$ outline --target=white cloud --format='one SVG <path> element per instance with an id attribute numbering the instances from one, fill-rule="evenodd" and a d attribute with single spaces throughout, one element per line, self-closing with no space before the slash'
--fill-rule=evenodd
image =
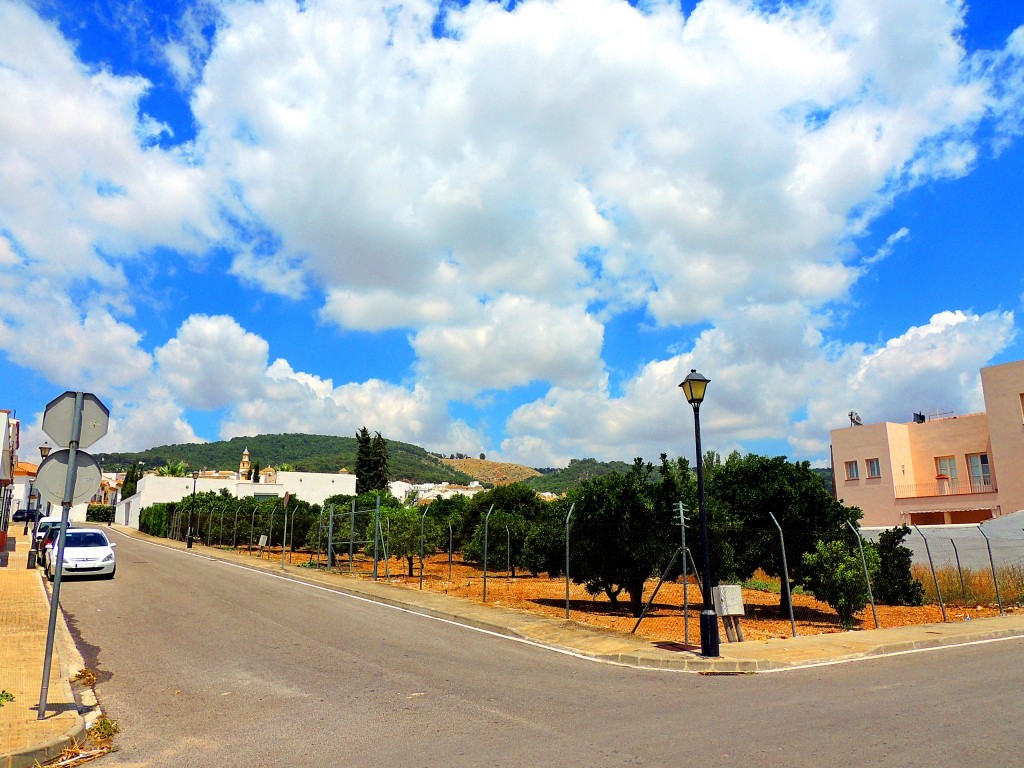
<path id="1" fill-rule="evenodd" d="M 597 384 L 602 380 L 601 349 L 604 328 L 580 307 L 560 308 L 545 305 L 524 297 L 503 296 L 479 308 L 479 314 L 456 326 L 439 326 L 420 331 L 411 342 L 421 362 L 421 374 L 437 389 L 465 399 L 484 389 L 506 389 L 542 380 L 565 386 L 583 387 Z"/>
<path id="2" fill-rule="evenodd" d="M 193 315 L 182 324 L 176 336 L 154 353 L 159 366 L 159 375 L 178 399 L 187 406 L 206 410 L 219 408 L 245 400 L 254 394 L 267 367 L 268 345 L 264 339 L 245 331 L 232 317 Z"/>
<path id="3" fill-rule="evenodd" d="M 678 385 L 693 366 L 712 379 L 700 417 L 706 442 L 724 451 L 758 440 L 788 441 L 798 458 L 818 458 L 828 451 L 829 430 L 843 426 L 849 409 L 857 410 L 866 421 L 909 421 L 912 411 L 939 406 L 962 413 L 981 409 L 978 369 L 1010 343 L 1016 334 L 1013 313 L 992 312 L 981 315 L 959 311 L 937 313 L 926 325 L 917 327 L 873 350 L 862 344 L 824 345 L 812 319 L 803 317 L 795 305 L 787 312 L 763 309 L 760 318 L 746 315 L 701 335 L 692 352 L 648 364 L 624 386 L 622 395 L 614 398 L 607 391 L 551 389 L 543 399 L 520 407 L 510 418 L 502 452 L 511 459 L 563 465 L 569 458 L 590 455 L 607 459 L 638 455 L 652 460 L 661 452 L 693 456 L 692 415 Z"/>

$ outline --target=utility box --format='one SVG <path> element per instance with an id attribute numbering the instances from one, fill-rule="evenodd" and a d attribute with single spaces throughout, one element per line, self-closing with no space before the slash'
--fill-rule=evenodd
<path id="1" fill-rule="evenodd" d="M 743 616 L 745 612 L 742 595 L 742 591 L 740 585 L 720 585 L 712 589 L 712 596 L 716 614 L 721 617 L 730 616 Z"/>
<path id="2" fill-rule="evenodd" d="M 717 616 L 721 617 L 729 642 L 743 642 L 743 636 L 739 617 L 743 616 L 745 611 L 743 603 L 742 592 L 740 585 L 720 585 L 712 589 L 712 598 Z"/>

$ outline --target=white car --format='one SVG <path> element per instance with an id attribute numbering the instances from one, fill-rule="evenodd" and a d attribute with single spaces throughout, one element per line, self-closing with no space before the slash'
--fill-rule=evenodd
<path id="1" fill-rule="evenodd" d="M 116 569 L 116 561 L 113 548 L 117 545 L 110 542 L 103 530 L 87 528 L 70 528 L 66 530 L 62 572 L 62 576 L 81 575 L 95 575 L 110 579 L 114 577 Z M 53 581 L 55 577 L 56 541 L 44 548 L 44 567 L 48 580 Z"/>

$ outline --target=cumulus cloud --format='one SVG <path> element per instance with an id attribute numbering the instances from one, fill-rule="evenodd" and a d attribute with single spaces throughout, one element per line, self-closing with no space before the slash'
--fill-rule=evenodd
<path id="1" fill-rule="evenodd" d="M 857 410 L 866 421 L 909 421 L 912 411 L 940 407 L 962 413 L 982 408 L 978 370 L 1017 336 L 1012 312 L 992 312 L 981 315 L 960 311 L 939 312 L 927 322 L 874 349 L 860 343 L 823 345 L 821 335 L 793 306 L 788 317 L 778 311 L 766 325 L 746 316 L 735 321 L 763 327 L 746 333 L 730 324 L 702 333 L 692 352 L 648 364 L 624 386 L 622 396 L 614 397 L 608 391 L 551 389 L 543 399 L 520 407 L 510 418 L 502 454 L 517 461 L 528 457 L 558 465 L 585 454 L 607 459 L 636 455 L 651 459 L 663 451 L 692 457 L 692 414 L 678 386 L 692 366 L 712 375 L 706 405 L 701 412 L 702 429 L 717 448 L 725 451 L 761 440 L 788 441 L 797 457 L 817 457 L 827 454 L 830 430 L 844 425 L 849 409 Z"/>
<path id="2" fill-rule="evenodd" d="M 1024 33 L 1016 31 L 1001 51 L 968 53 L 962 48 L 963 3 L 934 0 L 841 0 L 761 6 L 741 0 L 702 0 L 687 18 L 676 4 L 596 0 L 472 2 L 456 8 L 419 0 L 388 6 L 339 0 L 203 3 L 174 22 L 172 38 L 156 43 L 190 102 L 197 128 L 196 142 L 165 149 L 170 129 L 140 109 L 151 83 L 80 64 L 71 43 L 24 4 L 0 3 L 0 98 L 17 108 L 0 110 L 0 344 L 12 360 L 52 379 L 86 381 L 122 396 L 129 414 L 118 425 L 119 439 L 194 438 L 182 408 L 220 412 L 222 434 L 310 430 L 349 434 L 362 425 L 422 444 L 489 448 L 476 429 L 450 416 L 448 401 L 543 382 L 547 395 L 516 410 L 506 425 L 505 453 L 531 463 L 558 463 L 574 456 L 688 451 L 688 410 L 676 385 L 692 366 L 714 375 L 706 427 L 726 445 L 783 437 L 805 455 L 823 451 L 825 428 L 855 405 L 866 419 L 957 386 L 971 393 L 977 368 L 1011 343 L 1015 321 L 1010 313 L 927 310 L 935 317 L 880 346 L 840 340 L 832 318 L 842 315 L 851 287 L 908 235 L 902 226 L 875 253 L 864 258 L 853 245 L 901 193 L 914 186 L 967 173 L 985 151 L 985 130 L 1004 143 L 1021 133 Z M 208 272 L 293 301 L 318 303 L 318 319 L 346 330 L 404 329 L 416 358 L 412 369 L 349 383 L 293 369 L 281 352 L 225 314 L 166 320 L 175 337 L 144 340 L 125 266 L 152 257 L 154 278 L 196 263 L 182 256 L 206 255 Z M 673 350 L 631 358 L 636 374 L 620 385 L 607 381 L 604 323 L 626 311 L 681 334 Z M 27 342 L 41 297 L 51 306 L 47 339 Z M 135 416 L 145 407 L 158 408 L 152 425 Z"/>
<path id="3" fill-rule="evenodd" d="M 155 352 L 160 375 L 176 398 L 186 406 L 206 410 L 220 408 L 246 399 L 252 396 L 267 368 L 268 344 L 264 339 L 245 331 L 232 317 L 195 315 L 183 322 L 176 336 Z"/>

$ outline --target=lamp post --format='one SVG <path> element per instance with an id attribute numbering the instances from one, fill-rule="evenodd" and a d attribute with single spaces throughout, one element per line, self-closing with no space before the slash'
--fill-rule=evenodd
<path id="1" fill-rule="evenodd" d="M 193 515 L 195 508 L 196 485 L 199 475 L 199 471 L 192 471 L 193 482 L 192 503 L 190 508 L 189 519 L 189 523 L 186 541 L 187 548 L 192 548 L 193 544 Z"/>
<path id="2" fill-rule="evenodd" d="M 47 440 L 38 448 L 42 460 L 46 459 L 51 451 L 51 447 Z M 33 535 L 32 542 L 34 547 L 35 536 L 38 526 L 38 522 L 40 515 L 39 505 L 37 502 L 37 508 L 33 523 Z"/>
<path id="3" fill-rule="evenodd" d="M 707 657 L 719 657 L 719 641 L 718 622 L 711 598 L 711 575 L 703 471 L 703 462 L 700 430 L 699 409 L 710 381 L 692 368 L 680 386 L 693 410 L 695 434 L 700 534 L 702 553 L 702 590 L 703 604 L 700 617 L 701 655 Z"/>

